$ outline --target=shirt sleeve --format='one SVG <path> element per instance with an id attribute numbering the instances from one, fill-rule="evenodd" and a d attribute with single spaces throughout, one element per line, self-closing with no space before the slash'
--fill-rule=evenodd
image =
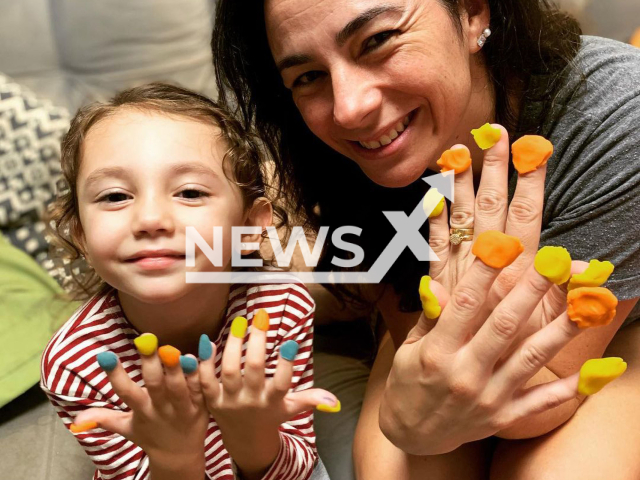
<path id="1" fill-rule="evenodd" d="M 313 387 L 313 359 L 312 355 L 314 302 L 307 290 L 303 287 L 294 286 L 290 292 L 285 305 L 277 332 L 276 343 L 267 361 L 266 367 L 267 375 L 272 376 L 279 356 L 279 346 L 290 339 L 298 343 L 299 349 L 294 362 L 294 370 L 291 391 L 302 391 Z M 262 480 L 305 480 L 310 477 L 317 460 L 317 454 L 313 424 L 313 411 L 308 411 L 300 414 L 280 426 L 281 449 L 273 464 Z"/>
<path id="2" fill-rule="evenodd" d="M 120 435 L 100 429 L 94 429 L 87 432 L 73 434 L 97 468 L 93 480 L 149 480 L 149 461 L 143 450 L 130 441 Z M 62 374 L 49 379 L 43 376 L 40 385 L 68 430 L 74 419 L 81 411 L 94 407 L 116 409 L 122 409 L 112 404 L 104 401 L 102 395 L 88 384 L 80 377 L 69 370 L 63 370 Z M 56 385 L 55 392 L 49 387 Z"/>

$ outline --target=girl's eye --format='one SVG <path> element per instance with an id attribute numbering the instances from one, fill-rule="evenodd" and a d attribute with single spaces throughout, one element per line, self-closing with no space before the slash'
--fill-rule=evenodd
<path id="1" fill-rule="evenodd" d="M 179 196 L 182 196 L 182 198 L 189 199 L 197 199 L 203 197 L 207 197 L 210 195 L 209 194 L 203 191 L 195 189 L 185 189 L 178 193 Z"/>
<path id="2" fill-rule="evenodd" d="M 364 42 L 363 47 L 363 54 L 374 50 L 382 45 L 392 36 L 398 32 L 398 30 L 390 30 L 388 31 L 384 31 L 370 37 Z"/>
<path id="3" fill-rule="evenodd" d="M 303 74 L 296 78 L 292 87 L 309 85 L 318 78 L 324 74 L 320 71 L 311 71 Z"/>
<path id="4" fill-rule="evenodd" d="M 108 193 L 99 198 L 98 202 L 114 203 L 118 203 L 127 200 L 128 195 L 124 193 L 120 192 L 114 192 L 112 193 Z"/>

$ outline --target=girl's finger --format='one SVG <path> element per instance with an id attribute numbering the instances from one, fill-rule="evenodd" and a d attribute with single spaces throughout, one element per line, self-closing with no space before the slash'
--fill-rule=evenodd
<path id="1" fill-rule="evenodd" d="M 169 345 L 165 345 L 158 349 L 158 355 L 164 367 L 165 374 L 164 377 L 166 396 L 168 400 L 174 407 L 178 413 L 188 412 L 191 404 L 189 392 L 184 374 L 181 365 L 181 354 L 179 350 Z"/>
<path id="2" fill-rule="evenodd" d="M 429 273 L 432 278 L 436 278 L 443 270 L 448 258 L 450 245 L 449 240 L 449 234 L 448 210 L 446 202 L 444 198 L 435 188 L 431 188 L 425 196 L 423 203 L 423 207 L 427 215 L 429 215 L 429 245 L 437 256 L 439 260 L 430 262 Z"/>
<path id="3" fill-rule="evenodd" d="M 521 328 L 525 325 L 539 303 L 552 285 L 551 281 L 537 272 L 532 264 L 525 275 L 500 304 L 496 308 L 481 326 L 475 325 L 480 328 L 467 346 L 473 354 L 473 358 L 477 360 L 477 364 L 481 369 L 492 370 L 495 364 L 504 354 L 518 334 Z"/>
<path id="4" fill-rule="evenodd" d="M 149 398 L 148 394 L 129 377 L 119 361 L 117 355 L 110 351 L 106 351 L 97 354 L 96 358 L 99 365 L 106 373 L 116 394 L 126 403 L 129 408 L 140 413 L 144 413 L 148 405 Z"/>
<path id="5" fill-rule="evenodd" d="M 131 439 L 133 429 L 132 424 L 133 412 L 126 412 L 104 408 L 91 408 L 78 413 L 70 427 L 70 431 L 75 434 L 81 434 L 88 431 L 96 429 L 103 429 L 121 435 L 127 439 Z"/>
<path id="6" fill-rule="evenodd" d="M 209 410 L 211 411 L 212 407 L 216 405 L 220 392 L 220 385 L 215 373 L 216 349 L 215 344 L 211 342 L 207 335 L 203 334 L 200 339 L 199 348 L 199 352 L 200 364 L 198 370 L 198 374 L 200 383 L 205 400 Z"/>
<path id="7" fill-rule="evenodd" d="M 158 339 L 153 333 L 145 333 L 134 339 L 134 343 L 140 355 L 142 376 L 144 380 L 145 386 L 152 400 L 157 403 L 164 402 L 164 373 L 163 368 L 160 360 L 156 353 L 158 345 Z"/>
<path id="8" fill-rule="evenodd" d="M 246 352 L 244 372 L 244 385 L 255 394 L 259 393 L 263 390 L 265 383 L 265 361 L 267 334 L 269 327 L 269 316 L 265 309 L 260 309 L 254 314 Z"/>
<path id="9" fill-rule="evenodd" d="M 183 372 L 184 372 L 188 390 L 192 405 L 198 407 L 204 404 L 204 396 L 198 373 L 198 362 L 196 357 L 190 354 L 181 357 L 180 361 Z"/>
<path id="10" fill-rule="evenodd" d="M 336 413 L 340 411 L 341 407 L 340 401 L 331 393 L 322 389 L 315 388 L 297 392 L 291 392 L 287 394 L 284 399 L 285 403 L 285 409 L 288 420 L 303 412 L 314 409 L 324 412 L 331 413 Z"/>
<path id="11" fill-rule="evenodd" d="M 495 230 L 504 232 L 507 216 L 508 192 L 509 148 L 509 138 L 506 129 L 500 125 L 494 123 L 491 128 L 499 130 L 500 138 L 496 144 L 485 151 L 481 179 L 475 201 L 475 219 L 474 234 L 478 235 L 487 230 Z"/>
<path id="12" fill-rule="evenodd" d="M 241 363 L 243 343 L 247 328 L 248 323 L 245 317 L 236 317 L 232 323 L 225 347 L 222 356 L 222 365 L 220 378 L 223 389 L 225 393 L 234 394 L 238 392 L 242 387 Z"/>
<path id="13" fill-rule="evenodd" d="M 299 347 L 298 343 L 292 340 L 288 340 L 282 344 L 279 350 L 280 355 L 271 384 L 271 394 L 280 398 L 284 397 L 290 390 L 295 360 Z"/>

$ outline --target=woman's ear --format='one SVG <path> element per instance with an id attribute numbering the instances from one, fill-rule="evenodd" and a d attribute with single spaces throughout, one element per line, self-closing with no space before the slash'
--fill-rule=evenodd
<path id="1" fill-rule="evenodd" d="M 490 10 L 488 0 L 463 0 L 464 12 L 462 19 L 463 25 L 463 29 L 467 34 L 467 41 L 471 54 L 477 53 L 482 47 L 487 40 L 488 35 L 483 36 L 485 29 L 489 29 L 490 19 Z"/>
<path id="2" fill-rule="evenodd" d="M 244 225 L 249 226 L 260 227 L 261 232 L 265 231 L 267 227 L 272 225 L 273 217 L 273 211 L 271 203 L 266 197 L 260 197 L 255 199 L 252 205 L 247 212 Z M 245 234 L 241 235 L 241 241 L 243 245 L 252 246 L 249 244 L 259 244 L 262 237 L 261 233 L 257 233 L 253 234 Z M 241 248 L 241 254 L 245 255 L 256 251 L 256 248 Z"/>

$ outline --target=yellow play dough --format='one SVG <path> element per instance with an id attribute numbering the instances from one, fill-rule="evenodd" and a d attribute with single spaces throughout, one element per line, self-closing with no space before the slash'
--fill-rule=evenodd
<path id="1" fill-rule="evenodd" d="M 477 129 L 472 129 L 471 132 L 477 145 L 483 150 L 486 150 L 492 147 L 500 140 L 501 136 L 501 130 L 497 128 L 493 127 L 488 123 L 487 123 Z"/>
<path id="2" fill-rule="evenodd" d="M 234 319 L 231 326 L 230 331 L 231 335 L 240 338 L 244 338 L 245 334 L 247 330 L 248 322 L 246 318 L 239 316 Z"/>
<path id="3" fill-rule="evenodd" d="M 568 251 L 564 247 L 550 246 L 545 246 L 538 251 L 535 257 L 534 263 L 534 267 L 539 274 L 547 278 L 555 284 L 559 285 L 565 283 L 569 278 L 571 274 L 571 257 Z"/>
<path id="4" fill-rule="evenodd" d="M 134 339 L 134 343 L 139 353 L 143 355 L 148 356 L 153 355 L 157 349 L 158 343 L 158 339 L 154 334 L 150 333 L 145 333 Z"/>
<path id="5" fill-rule="evenodd" d="M 605 283 L 614 270 L 614 265 L 608 261 L 601 261 L 594 259 L 589 262 L 587 269 L 583 272 L 579 274 L 575 274 L 569 279 L 568 290 L 570 291 L 576 288 L 585 287 L 598 287 Z"/>
<path id="6" fill-rule="evenodd" d="M 585 362 L 580 370 L 578 389 L 579 394 L 584 395 L 592 395 L 596 393 L 609 383 L 623 374 L 627 370 L 627 365 L 622 358 L 616 357 L 610 357 L 608 358 L 592 359 Z"/>
<path id="7" fill-rule="evenodd" d="M 445 203 L 445 198 L 439 192 L 436 188 L 432 188 L 427 191 L 423 200 L 423 209 L 428 216 L 428 218 L 436 217 L 442 213 Z M 438 202 L 434 208 L 429 213 L 429 210 L 436 201 Z"/>
<path id="8" fill-rule="evenodd" d="M 431 276 L 423 276 L 421 279 L 419 289 L 419 293 L 424 313 L 428 319 L 433 319 L 438 318 L 441 312 L 441 308 L 436 297 L 430 289 Z"/>

